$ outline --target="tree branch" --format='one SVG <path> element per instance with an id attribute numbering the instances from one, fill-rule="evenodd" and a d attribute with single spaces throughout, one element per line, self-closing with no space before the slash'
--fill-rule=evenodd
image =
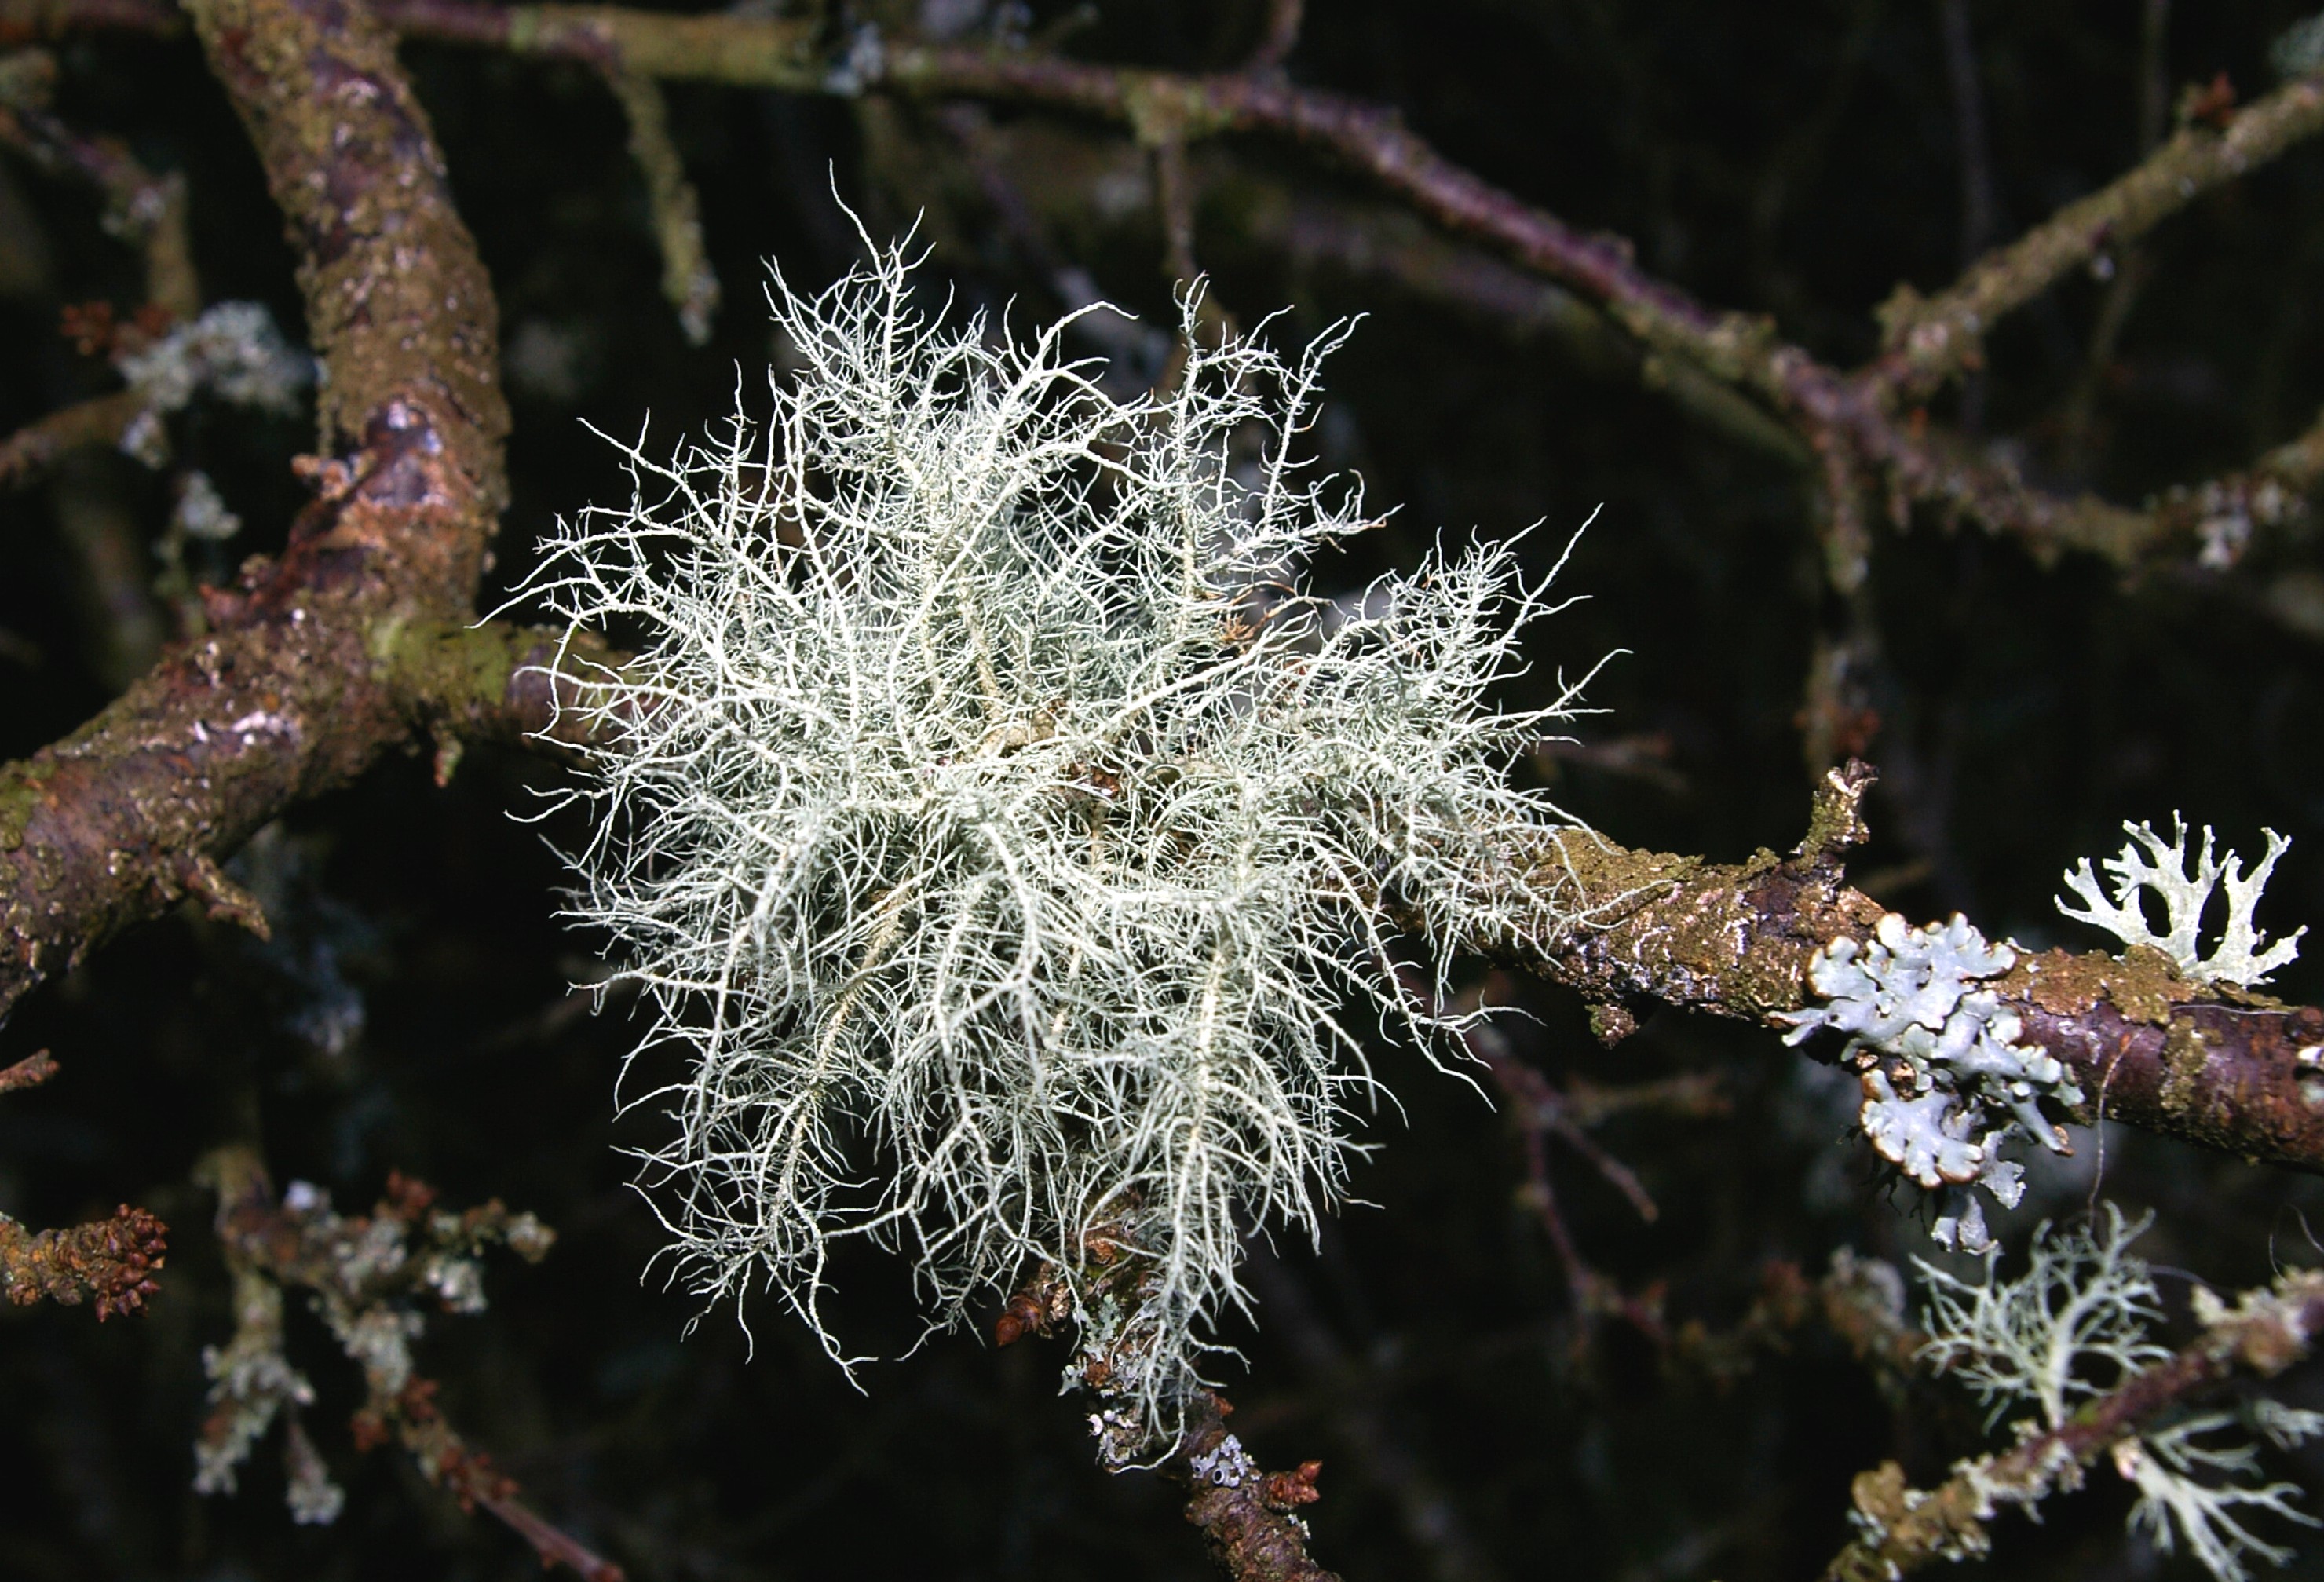
<path id="1" fill-rule="evenodd" d="M 497 384 L 495 315 L 488 281 L 451 203 L 431 133 L 393 58 L 392 39 L 351 0 L 196 0 L 196 30 L 251 133 L 290 225 L 310 330 L 329 373 L 319 407 L 327 455 L 304 467 L 318 495 L 294 524 L 281 561 L 251 560 L 235 590 L 208 595 L 210 634 L 178 648 L 103 713 L 63 741 L 0 771 L 0 1011 L 88 948 L 198 888 L 204 872 L 286 806 L 352 778 L 409 729 L 374 661 L 409 621 L 460 617 L 470 606 L 504 488 L 502 448 L 509 420 Z"/>
<path id="2" fill-rule="evenodd" d="M 1718 382 L 1753 391 L 1831 462 L 1834 506 L 1851 511 L 1858 474 L 1885 481 L 1891 497 L 2023 539 L 2041 557 L 2080 549 L 2124 566 L 2188 550 L 2197 538 L 2183 510 L 2132 511 L 2088 496 L 2070 500 L 2028 486 L 2013 467 L 1980 457 L 1959 438 L 1893 416 L 1897 375 L 1885 362 L 1849 376 L 1780 337 L 1771 318 L 1715 308 L 1637 267 L 1626 239 L 1581 231 L 1447 161 L 1388 107 L 1291 84 L 1277 72 L 1181 74 L 1119 69 L 1036 54 L 904 45 L 883 53 L 875 70 L 819 58 L 808 23 L 721 15 L 677 17 L 613 7 L 450 5 L 447 0 L 383 0 L 382 15 L 411 36 L 610 61 L 641 73 L 829 94 L 881 87 L 922 97 L 968 97 L 1044 106 L 1126 124 L 1144 144 L 1192 141 L 1231 132 L 1281 136 L 1331 154 L 1452 233 L 1482 241 L 1598 307 L 1667 366 L 1683 363 Z M 2214 182 L 2286 149 L 2324 116 L 2306 106 L 2312 83 L 2265 100 L 2230 126 L 2227 153 L 2166 158 L 2178 141 L 2157 152 L 2172 181 L 2199 168 Z M 2150 225 L 2164 215 L 2135 171 L 2139 201 L 2117 200 L 2115 208 Z M 1861 575 L 1860 556 L 1842 555 L 1841 584 Z M 2060 230 L 2065 216 L 2034 235 Z"/>
<path id="3" fill-rule="evenodd" d="M 1810 1005 L 1809 960 L 1838 938 L 1869 940 L 1887 909 L 1844 883 L 1843 853 L 1865 838 L 1858 805 L 1877 776 L 1868 766 L 1854 762 L 1828 775 L 1815 799 L 1805 840 L 1786 858 L 1763 849 L 1740 864 L 1623 848 L 1590 831 L 1570 833 L 1532 857 L 1531 878 L 1583 922 L 1549 938 L 1471 938 L 1466 946 L 1576 989 L 1610 1029 L 1636 1026 L 1626 1002 L 1643 1000 L 1789 1029 L 1783 1017 Z M 2007 974 L 1987 984 L 2023 1022 L 2022 1039 L 2064 1062 L 2088 1097 L 2072 1118 L 2089 1124 L 2112 1119 L 2248 1158 L 2324 1174 L 2324 1007 L 2282 1006 L 2256 994 L 2226 997 L 2147 952 L 2128 958 L 2056 950 L 2022 953 Z M 451 732 L 499 741 L 545 741 L 554 757 L 590 744 L 586 717 L 571 712 L 598 677 L 628 663 L 628 657 L 604 648 L 559 657 L 557 634 L 494 623 L 473 629 L 412 629 L 391 669 L 404 708 Z"/>
<path id="4" fill-rule="evenodd" d="M 2065 207 L 2046 222 L 1979 259 L 1953 286 L 1932 299 L 1902 286 L 1879 310 L 1885 351 L 1871 371 L 1879 382 L 1908 400 L 1924 395 L 1978 359 L 1983 337 L 2001 318 L 2041 294 L 2072 271 L 2142 235 L 2200 196 L 2246 173 L 2324 130 L 2324 79 L 2310 77 L 2291 83 L 2217 126 L 2190 123 L 2108 186 Z"/>
<path id="5" fill-rule="evenodd" d="M 2199 192 L 2275 156 L 2324 124 L 2316 82 L 2294 84 L 2236 117 L 2222 134 L 2184 133 L 2117 183 L 1978 265 L 1958 290 L 1938 298 L 1942 343 L 1846 374 L 1782 338 L 1767 317 L 1719 309 L 1638 268 L 1626 239 L 1582 231 L 1447 161 L 1388 107 L 1290 83 L 1277 71 L 1185 74 L 1112 68 L 1044 55 L 900 44 L 829 58 L 813 18 L 763 19 L 731 13 L 684 16 L 606 6 L 547 5 L 499 7 L 459 0 L 380 0 L 380 17 L 407 36 L 586 61 L 602 69 L 807 93 L 854 94 L 876 87 L 923 97 L 978 97 L 1047 106 L 1124 124 L 1147 143 L 1238 133 L 1279 136 L 1330 153 L 1451 232 L 1482 241 L 1598 307 L 1654 354 L 1648 371 L 1686 363 L 1713 382 L 1751 391 L 1823 456 L 1834 511 L 1855 512 L 1860 478 L 1880 485 L 1898 517 L 1916 504 L 2022 540 L 2044 560 L 2068 549 L 2094 553 L 2124 566 L 2200 548 L 2225 556 L 2185 507 L 2137 510 L 2044 492 L 1956 437 L 1895 414 L 1899 394 L 1955 366 L 1975 320 L 1978 334 L 2113 236 L 2150 226 Z M 73 22 L 155 30 L 161 21 L 137 0 L 0 0 L 0 34 L 52 32 Z M 1833 566 L 1843 590 L 1862 575 L 1861 548 L 1841 545 Z M 1896 322 L 1920 324 L 1926 315 L 1900 296 Z M 2093 213 L 2116 228 L 2093 233 Z"/>

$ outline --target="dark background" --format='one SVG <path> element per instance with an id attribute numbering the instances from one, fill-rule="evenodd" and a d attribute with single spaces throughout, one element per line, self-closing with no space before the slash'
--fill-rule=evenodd
<path id="1" fill-rule="evenodd" d="M 0 1577 L 515 1578 L 536 1559 L 390 1451 L 352 1449 L 357 1383 L 293 1297 L 290 1348 L 324 1398 L 309 1415 L 350 1498 L 337 1526 L 293 1528 L 263 1445 L 235 1497 L 191 1493 L 202 1351 L 232 1329 L 194 1160 L 226 1141 L 256 1141 L 281 1179 L 327 1185 L 351 1211 L 408 1172 L 457 1204 L 499 1195 L 563 1234 L 539 1268 L 494 1263 L 479 1319 L 436 1318 L 418 1353 L 453 1418 L 549 1514 L 642 1577 L 1195 1577 L 1206 1573 L 1166 1486 L 1096 1469 L 1056 1342 L 994 1351 L 976 1333 L 862 1370 L 859 1394 L 770 1301 L 754 1312 L 755 1356 L 730 1313 L 664 1292 L 620 1148 L 651 1139 L 650 1115 L 616 1119 L 612 1080 L 635 1028 L 567 987 L 598 970 L 558 919 L 559 828 L 517 822 L 559 771 L 476 749 L 438 790 L 422 758 L 393 763 L 271 831 L 238 870 L 270 902 L 271 947 L 189 914 L 101 952 L 0 1029 L 0 1064 L 45 1046 L 64 1063 L 48 1087 L 0 1100 L 0 1210 L 63 1225 L 138 1202 L 174 1228 L 162 1293 L 143 1315 L 97 1325 L 85 1308 L 0 1311 Z M 1979 1440 L 1979 1415 L 1957 1387 L 1922 1382 L 1899 1404 L 1812 1326 L 1716 1379 L 1621 1323 L 1579 1321 L 1524 1182 L 1506 1103 L 1384 1055 L 1403 1105 L 1320 1245 L 1258 1249 L 1236 1428 L 1269 1466 L 1324 1459 L 1315 1549 L 1349 1577 L 1803 1577 L 1845 1541 L 1848 1478 L 1900 1458 L 1924 1485 Z M 2269 87 L 2266 45 L 2301 9 L 2250 0 L 2170 8 L 2158 58 L 2143 45 L 2150 5 L 2021 0 L 1965 6 L 1991 234 L 1972 235 L 1942 7 L 1928 3 L 1318 0 L 1290 69 L 1301 79 L 1396 105 L 1450 156 L 1582 227 L 1633 238 L 1646 266 L 1714 303 L 1774 313 L 1786 334 L 1843 365 L 1874 350 L 1872 308 L 1900 280 L 1931 290 L 2001 239 L 2118 173 L 2141 150 L 2141 100 L 2226 74 L 2248 97 Z M 1369 315 L 1331 376 L 1319 445 L 1401 510 L 1342 566 L 1317 568 L 1351 586 L 1441 531 L 1512 533 L 1543 556 L 1601 506 L 1564 575 L 1589 600 L 1544 627 L 1541 676 L 1627 649 L 1594 685 L 1580 736 L 1642 751 L 1649 773 L 1547 756 L 1521 771 L 1621 842 L 1737 859 L 1804 825 L 1810 770 L 1797 723 L 1812 654 L 1844 619 L 1821 584 L 1801 476 L 1725 433 L 1698 425 L 1605 355 L 1288 246 L 1260 222 L 1260 196 L 1372 204 L 1350 179 L 1292 150 L 1254 142 L 1204 151 L 1195 249 L 1220 300 L 1246 322 L 1290 304 L 1275 335 Z M 925 211 L 934 270 L 971 301 L 1051 315 L 1061 264 L 1145 317 L 1168 317 L 1159 231 L 1125 137 L 996 106 L 965 134 L 1030 152 L 1013 167 L 1032 226 L 1011 225 L 964 159 L 963 123 L 931 108 L 678 85 L 672 112 L 727 294 L 713 339 L 687 345 L 656 281 L 660 270 L 616 106 L 577 67 L 407 46 L 406 56 L 499 293 L 516 425 L 498 583 L 558 514 L 622 489 L 614 453 L 584 424 L 670 441 L 723 412 L 770 351 L 756 300 L 760 259 L 802 284 L 853 261 L 835 186 L 877 236 Z M 1855 872 L 1915 920 L 1966 909 L 1990 934 L 2102 943 L 2054 915 L 2057 874 L 2177 808 L 2250 854 L 2263 824 L 2294 837 L 2262 921 L 2324 924 L 2324 581 L 2299 533 L 2224 572 L 2164 566 L 2134 580 L 1928 521 L 1882 530 L 1862 683 L 1885 777 Z M 1937 409 L 2015 446 L 2030 475 L 2135 503 L 2246 462 L 2324 403 L 2324 143 L 2195 203 L 2125 258 L 2142 282 L 2110 355 L 2090 355 L 2106 285 L 2080 275 L 2015 317 L 1978 379 Z M 1599 1134 L 1661 1208 L 1650 1226 L 1569 1151 L 1553 1181 L 1583 1255 L 1633 1292 L 1660 1283 L 1672 1323 L 1735 1323 L 1771 1259 L 1820 1273 L 1834 1247 L 1900 1258 L 1930 1249 L 1849 1125 L 1849 1089 L 1767 1032 L 1668 1015 L 1613 1053 L 1591 1040 L 1577 1002 L 1540 985 L 1508 1026 L 1526 1058 L 1560 1082 L 1715 1073 L 1729 1108 L 1715 1118 L 1644 1113 Z M 106 699 L 125 663 L 62 522 L 108 510 L 142 542 L 159 538 L 170 478 L 123 457 L 0 498 L 0 752 L 21 755 L 69 730 Z M 94 37 L 62 48 L 59 111 L 183 172 L 211 299 L 269 303 L 300 334 L 288 250 L 246 143 L 195 49 Z M 138 266 L 88 195 L 0 159 L 0 431 L 110 385 L 55 331 L 64 304 L 139 299 Z M 2317 1259 L 2318 1183 L 2120 1131 L 2103 1145 L 2108 1197 L 2160 1213 L 2145 1251 L 2223 1288 Z M 180 465 L 198 465 L 250 526 L 205 566 L 280 544 L 304 423 L 198 406 L 173 428 Z M 2127 1498 L 2109 1469 L 2034 1526 L 2006 1516 L 1997 1576 L 2184 1576 L 2125 1539 Z M 1205 69 L 1237 61 L 1259 22 L 1249 4 L 1109 1 L 1064 47 L 1093 60 Z M 912 1333 L 901 1272 L 844 1271 L 851 1314 L 874 1342 Z M 2004 1229 L 2081 1211 L 2101 1150 L 2086 1140 Z M 2282 974 L 2299 1001 L 2324 995 L 2318 961 Z"/>

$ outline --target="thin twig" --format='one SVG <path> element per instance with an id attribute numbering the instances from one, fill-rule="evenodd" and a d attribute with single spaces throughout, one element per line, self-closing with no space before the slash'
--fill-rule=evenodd
<path id="1" fill-rule="evenodd" d="M 1304 0 L 1268 0 L 1266 10 L 1266 28 L 1247 63 L 1247 69 L 1264 72 L 1279 69 L 1298 43 L 1303 20 Z"/>
<path id="2" fill-rule="evenodd" d="M 56 1074 L 59 1065 L 47 1051 L 42 1050 L 0 1071 L 0 1094 L 22 1090 L 42 1084 Z"/>
<path id="3" fill-rule="evenodd" d="M 1338 1575 L 1321 1567 L 1306 1555 L 1306 1525 L 1295 1513 L 1317 1499 L 1318 1462 L 1306 1462 L 1292 1473 L 1259 1472 L 1224 1424 L 1233 1407 L 1222 1397 L 1204 1389 L 1188 1403 L 1185 1432 L 1163 1471 L 1189 1490 L 1185 1519 L 1201 1531 L 1214 1563 L 1234 1582 L 1340 1582 Z"/>
<path id="4" fill-rule="evenodd" d="M 143 396 L 134 390 L 124 390 L 83 400 L 34 421 L 0 441 L 0 485 L 22 485 L 33 480 L 62 456 L 78 448 L 116 446 L 127 428 L 147 406 Z"/>
<path id="5" fill-rule="evenodd" d="M 1182 290 L 1201 273 L 1194 256 L 1194 198 L 1184 142 L 1167 138 L 1152 149 L 1157 206 L 1163 224 L 1165 275 Z"/>
<path id="6" fill-rule="evenodd" d="M 631 153 L 646 184 L 653 233 L 663 261 L 662 287 L 690 344 L 706 344 L 722 293 L 705 244 L 697 198 L 669 132 L 667 104 L 658 81 L 633 71 L 610 69 L 605 78 L 622 106 L 629 127 Z"/>
<path id="7" fill-rule="evenodd" d="M 2147 249 L 2134 243 L 2122 248 L 2106 261 L 2112 270 L 2091 333 L 2082 369 L 2060 419 L 2061 437 L 2058 448 L 2061 464 L 2070 474 L 2083 471 L 2094 445 L 2097 416 L 2123 331 L 2151 269 Z M 2168 105 L 2168 23 L 2171 0 L 2143 0 L 2136 120 L 2140 157 L 2146 158 L 2162 140 Z"/>
<path id="8" fill-rule="evenodd" d="M 105 196 L 108 225 L 144 250 L 147 299 L 176 318 L 191 318 L 202 309 L 201 293 L 193 263 L 185 181 L 177 174 L 156 175 L 144 168 L 118 140 L 82 136 L 45 111 L 21 106 L 0 107 L 0 144 L 11 146 L 48 171 L 85 181 Z"/>
<path id="9" fill-rule="evenodd" d="M 2304 77 L 2231 115 L 2221 127 L 2190 123 L 2121 177 L 1977 262 L 1956 284 L 1930 299 L 1903 288 L 1880 309 L 1886 350 L 1871 372 L 1877 382 L 1901 397 L 1916 399 L 1968 366 L 1979 355 L 1984 336 L 2003 317 L 2098 256 L 2144 234 L 2211 189 L 2236 179 L 2324 130 L 2324 80 Z"/>

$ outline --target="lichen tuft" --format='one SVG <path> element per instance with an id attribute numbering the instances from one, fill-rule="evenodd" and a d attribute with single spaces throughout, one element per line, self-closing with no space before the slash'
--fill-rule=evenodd
<path id="1" fill-rule="evenodd" d="M 1243 1304 L 1236 1265 L 1255 1227 L 1307 1227 L 1342 1191 L 1350 1113 L 1377 1094 L 1362 1050 L 1368 1025 L 1442 1045 L 1425 981 L 1457 939 L 1537 940 L 1572 923 L 1555 886 L 1525 879 L 1525 856 L 1573 821 L 1503 773 L 1573 702 L 1500 713 L 1489 694 L 1519 667 L 1519 632 L 1549 609 L 1503 545 L 1443 556 L 1336 604 L 1305 590 L 1310 558 L 1370 524 L 1354 485 L 1306 476 L 1296 455 L 1333 334 L 1292 363 L 1253 339 L 1194 349 L 1168 393 L 1120 399 L 1061 349 L 1062 324 L 1025 341 L 980 317 L 950 327 L 913 306 L 907 260 L 893 250 L 811 300 L 776 279 L 770 299 L 800 370 L 773 388 L 772 413 L 662 462 L 626 446 L 633 498 L 565 525 L 535 587 L 577 633 L 625 624 L 648 634 L 634 665 L 598 676 L 581 704 L 604 742 L 577 796 L 593 814 L 574 915 L 604 931 L 653 1015 L 642 1048 L 674 1040 L 689 1053 L 686 1075 L 650 1096 L 677 1123 L 645 1172 L 685 1285 L 713 1301 L 770 1286 L 843 1357 L 820 1312 L 834 1246 L 862 1237 L 912 1256 L 937 1325 L 1045 1264 L 1067 1283 L 1084 1345 L 1136 1337 L 1135 1367 L 1108 1371 L 1131 1429 L 1107 1440 L 1117 1460 L 1167 1445 L 1222 1309 Z"/>

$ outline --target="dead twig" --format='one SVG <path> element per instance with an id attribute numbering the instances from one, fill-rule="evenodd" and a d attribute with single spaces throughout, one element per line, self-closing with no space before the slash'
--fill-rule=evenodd
<path id="1" fill-rule="evenodd" d="M 59 1065 L 45 1049 L 0 1070 L 0 1094 L 25 1090 L 42 1084 L 55 1075 Z"/>
<path id="2" fill-rule="evenodd" d="M 135 390 L 124 390 L 75 402 L 30 424 L 0 441 L 0 486 L 27 484 L 67 454 L 81 448 L 117 446 L 133 422 L 147 409 L 144 397 Z"/>
<path id="3" fill-rule="evenodd" d="M 1279 70 L 1298 42 L 1303 22 L 1304 0 L 1268 0 L 1264 30 L 1245 67 L 1254 72 Z"/>

